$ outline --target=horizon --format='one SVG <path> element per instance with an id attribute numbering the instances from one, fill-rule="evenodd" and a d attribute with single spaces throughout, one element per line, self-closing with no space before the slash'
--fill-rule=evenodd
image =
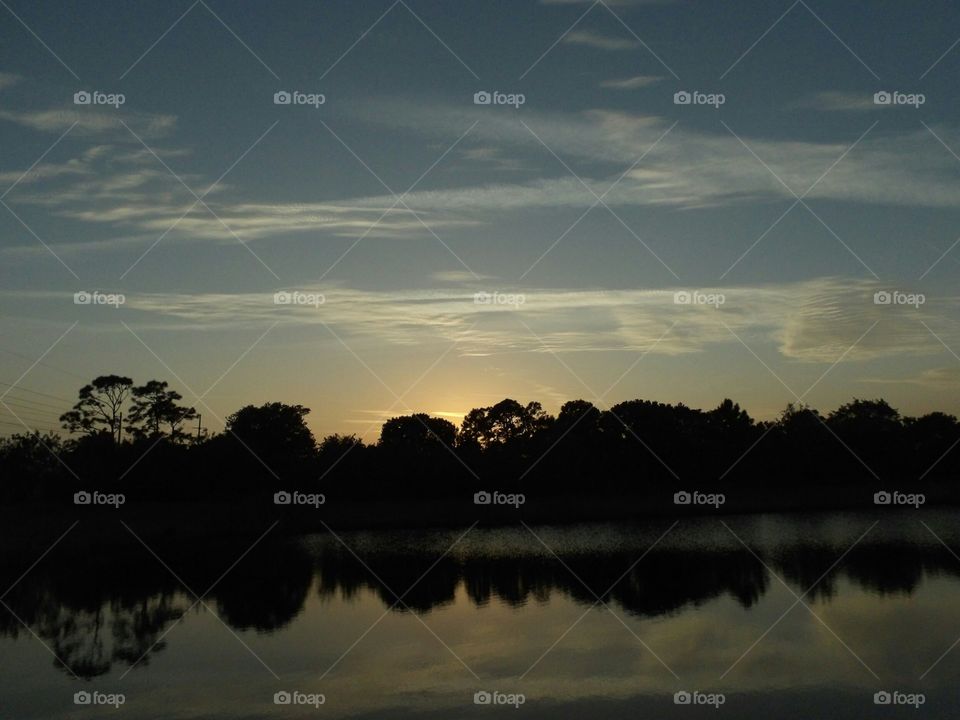
<path id="1" fill-rule="evenodd" d="M 318 445 L 325 439 L 339 437 L 348 438 L 355 437 L 361 444 L 374 445 L 381 441 L 384 426 L 393 420 L 424 416 L 452 423 L 459 435 L 466 416 L 472 410 L 487 410 L 501 403 L 516 402 L 522 407 L 533 403 L 542 409 L 548 422 L 556 421 L 565 405 L 577 405 L 585 403 L 603 413 L 629 403 L 654 403 L 673 409 L 685 408 L 697 413 L 708 414 L 731 404 L 739 411 L 743 411 L 756 425 L 781 422 L 789 411 L 811 410 L 826 419 L 837 412 L 859 404 L 885 404 L 898 414 L 901 423 L 943 413 L 957 421 L 956 416 L 937 409 L 916 416 L 904 413 L 879 397 L 851 397 L 833 409 L 820 408 L 801 401 L 790 402 L 772 418 L 757 417 L 733 398 L 722 398 L 716 405 L 708 407 L 690 407 L 681 402 L 664 402 L 647 398 L 621 398 L 602 407 L 583 397 L 572 397 L 563 402 L 553 411 L 536 399 L 505 397 L 487 405 L 471 408 L 464 414 L 433 412 L 412 408 L 407 412 L 392 414 L 374 428 L 360 434 L 348 430 L 334 431 L 322 436 L 312 433 Z M 121 440 L 137 439 L 141 433 L 149 430 L 147 418 L 139 418 L 134 422 L 128 417 L 137 397 L 128 394 L 121 402 Z M 43 428 L 35 425 L 32 430 L 71 438 L 110 433 L 108 429 L 95 427 L 85 431 L 68 429 L 65 421 L 59 421 L 59 427 Z M 203 412 L 197 412 L 184 423 L 184 436 L 191 437 L 202 428 L 204 439 L 219 434 L 202 423 Z M 306 412 L 304 420 L 308 427 L 312 408 L 301 403 L 288 404 L 277 401 L 268 401 L 259 406 L 246 402 L 225 415 L 225 421 L 240 410 L 277 404 L 302 407 Z M 28 419 L 34 410 L 18 403 L 19 398 L 8 399 L 19 417 Z M 184 410 L 197 411 L 182 396 L 176 402 Z M 132 379 L 132 388 L 136 389 L 158 380 L 154 379 L 143 381 Z M 0 438 L 25 434 L 14 429 L 8 433 L 0 433 Z M 48 400 L 51 396 L 37 392 L 38 398 L 27 398 L 35 400 Z M 71 409 L 75 409 L 75 404 L 64 408 L 64 416 Z M 178 394 L 178 388 L 172 386 L 165 389 Z M 115 372 L 109 375 L 123 377 Z M 197 426 L 191 425 L 197 417 Z"/>

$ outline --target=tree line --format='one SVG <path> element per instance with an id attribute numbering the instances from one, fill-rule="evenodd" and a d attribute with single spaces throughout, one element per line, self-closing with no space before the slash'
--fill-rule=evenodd
<path id="1" fill-rule="evenodd" d="M 445 419 L 419 413 L 387 419 L 376 442 L 368 443 L 353 435 L 334 434 L 317 441 L 306 423 L 309 408 L 277 402 L 243 407 L 227 417 L 223 433 L 194 433 L 197 410 L 182 403 L 182 396 L 159 379 L 137 386 L 130 378 L 106 374 L 79 389 L 77 403 L 59 419 L 70 435 L 23 433 L 0 440 L 0 499 L 6 502 L 58 500 L 79 489 L 113 490 L 150 501 L 256 496 L 291 489 L 324 493 L 327 498 L 371 499 L 464 497 L 480 489 L 523 492 L 529 496 L 576 494 L 606 495 L 645 494 L 658 489 L 759 488 L 769 492 L 866 486 L 908 489 L 955 482 L 960 471 L 960 422 L 952 415 L 936 411 L 919 417 L 904 416 L 882 399 L 855 399 L 827 414 L 802 404 L 789 404 L 775 421 L 757 421 L 729 398 L 710 411 L 640 399 L 624 401 L 604 410 L 583 399 L 565 402 L 554 417 L 537 402 L 521 403 L 512 399 L 469 411 L 459 427 Z"/>

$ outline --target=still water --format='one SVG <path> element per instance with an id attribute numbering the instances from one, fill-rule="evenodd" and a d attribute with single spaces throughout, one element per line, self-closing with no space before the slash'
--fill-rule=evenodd
<path id="1" fill-rule="evenodd" d="M 51 553 L 14 584 L 0 607 L 0 718 L 472 718 L 499 717 L 679 718 L 698 717 L 773 718 L 958 717 L 960 703 L 960 623 L 960 512 L 923 510 L 890 514 L 762 515 L 555 527 L 461 528 L 438 531 L 324 533 L 249 546 L 257 538 L 186 548 L 158 541 L 142 545 L 127 532 L 125 552 Z M 17 558 L 3 566 L 4 589 L 28 569 L 33 558 Z M 87 692 L 94 705 L 74 704 L 76 692 Z M 890 692 L 891 705 L 875 704 L 877 692 Z"/>

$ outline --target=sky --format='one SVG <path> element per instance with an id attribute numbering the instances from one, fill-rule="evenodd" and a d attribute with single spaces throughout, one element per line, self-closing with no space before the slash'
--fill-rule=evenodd
<path id="1" fill-rule="evenodd" d="M 277 401 L 306 405 L 314 434 L 353 433 L 372 441 L 386 418 L 423 411 L 458 422 L 467 411 L 510 397 L 556 412 L 564 401 L 581 397 L 603 407 L 636 397 L 709 409 L 730 396 L 757 418 L 772 419 L 790 402 L 803 401 L 828 412 L 855 397 L 884 397 L 906 414 L 960 410 L 960 229 L 960 106 L 953 81 L 960 67 L 960 11 L 950 1 L 908 2 L 567 0 L 303 2 L 60 2 L 5 0 L 0 4 L 0 390 L 0 435 L 30 428 L 53 429 L 81 386 L 100 373 L 169 381 L 215 431 L 243 405 Z"/>

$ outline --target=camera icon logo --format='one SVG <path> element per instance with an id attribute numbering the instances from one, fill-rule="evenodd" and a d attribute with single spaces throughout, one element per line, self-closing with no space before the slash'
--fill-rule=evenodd
<path id="1" fill-rule="evenodd" d="M 887 505 L 891 504 L 892 500 L 892 494 L 886 491 L 880 491 L 874 494 L 874 503 L 877 505 Z"/>
<path id="2" fill-rule="evenodd" d="M 892 302 L 892 294 L 887 291 L 877 291 L 874 295 L 874 305 L 890 305 Z"/>
<path id="3" fill-rule="evenodd" d="M 490 92 L 484 91 L 479 91 L 475 93 L 474 92 L 473 101 L 475 105 L 490 105 L 492 102 L 492 96 Z"/>
<path id="4" fill-rule="evenodd" d="M 683 305 L 689 305 L 692 301 L 692 297 L 690 292 L 686 291 L 679 291 L 674 294 L 674 304 Z"/>
<path id="5" fill-rule="evenodd" d="M 287 105 L 291 104 L 292 100 L 292 94 L 286 91 L 279 91 L 274 94 L 273 102 L 277 105 Z"/>
<path id="6" fill-rule="evenodd" d="M 674 504 L 681 505 L 687 505 L 691 504 L 692 498 L 691 494 L 686 491 L 680 491 L 674 494 Z"/>
<path id="7" fill-rule="evenodd" d="M 91 104 L 92 98 L 91 94 L 87 91 L 78 91 L 73 95 L 74 104 L 79 105 L 87 105 Z"/>
<path id="8" fill-rule="evenodd" d="M 492 703 L 492 696 L 490 692 L 486 691 L 479 691 L 474 694 L 474 704 L 481 705 L 488 705 Z"/>
<path id="9" fill-rule="evenodd" d="M 292 303 L 293 298 L 293 294 L 289 292 L 285 291 L 279 291 L 274 294 L 274 304 L 279 305 L 287 305 Z"/>
<path id="10" fill-rule="evenodd" d="M 880 91 L 874 94 L 874 103 L 877 105 L 890 105 L 892 102 L 892 96 L 890 92 L 884 91 Z"/>
<path id="11" fill-rule="evenodd" d="M 74 304 L 81 305 L 86 305 L 91 304 L 92 298 L 91 292 L 84 291 L 80 291 L 74 294 Z"/>
<path id="12" fill-rule="evenodd" d="M 892 695 L 887 691 L 878 691 L 873 697 L 874 703 L 878 705 L 888 705 L 892 703 Z"/>
<path id="13" fill-rule="evenodd" d="M 92 700 L 92 696 L 90 692 L 86 691 L 79 691 L 74 694 L 73 699 L 74 703 L 80 705 L 87 705 L 91 704 Z"/>
<path id="14" fill-rule="evenodd" d="M 92 501 L 92 497 L 90 493 L 86 491 L 79 491 L 73 495 L 74 500 L 74 504 L 79 505 L 89 505 Z"/>
<path id="15" fill-rule="evenodd" d="M 274 699 L 273 697 L 274 704 L 281 705 L 287 705 L 291 704 L 292 700 L 291 694 L 287 691 L 279 691 L 274 694 Z"/>
<path id="16" fill-rule="evenodd" d="M 274 494 L 274 504 L 279 505 L 288 505 L 292 503 L 292 496 L 289 492 L 285 491 L 280 491 Z"/>
<path id="17" fill-rule="evenodd" d="M 486 491 L 481 491 L 474 494 L 474 504 L 479 505 L 489 505 L 492 501 L 492 497 L 490 493 Z"/>
<path id="18" fill-rule="evenodd" d="M 679 105 L 687 105 L 691 104 L 692 100 L 692 95 L 687 91 L 679 91 L 674 94 L 674 104 Z"/>
<path id="19" fill-rule="evenodd" d="M 687 691 L 679 691 L 674 694 L 673 698 L 675 704 L 680 705 L 686 705 L 691 704 L 692 698 L 691 694 Z"/>

